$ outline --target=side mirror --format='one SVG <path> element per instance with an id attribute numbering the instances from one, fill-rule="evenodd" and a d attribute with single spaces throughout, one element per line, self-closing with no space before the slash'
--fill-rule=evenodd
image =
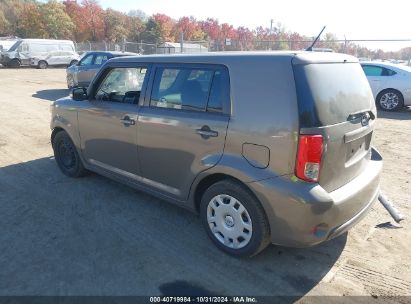
<path id="1" fill-rule="evenodd" d="M 83 87 L 78 87 L 80 88 L 74 88 L 72 91 L 72 99 L 76 101 L 80 101 L 87 100 L 88 98 L 87 93 L 87 89 Z"/>

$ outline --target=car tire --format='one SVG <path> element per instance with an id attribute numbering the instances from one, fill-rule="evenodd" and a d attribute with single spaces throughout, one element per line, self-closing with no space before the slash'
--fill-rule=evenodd
<path id="1" fill-rule="evenodd" d="M 376 99 L 376 103 L 379 109 L 386 111 L 396 111 L 402 108 L 404 104 L 404 99 L 402 95 L 399 91 L 392 89 L 388 89 L 381 91 L 378 95 Z"/>
<path id="2" fill-rule="evenodd" d="M 55 159 L 61 171 L 66 175 L 74 178 L 83 176 L 87 174 L 87 171 L 84 167 L 74 144 L 68 134 L 64 131 L 60 131 L 54 136 L 52 145 L 54 153 Z"/>
<path id="3" fill-rule="evenodd" d="M 17 59 L 14 59 L 10 61 L 7 65 L 8 67 L 13 68 L 19 68 L 21 66 L 21 62 Z"/>
<path id="4" fill-rule="evenodd" d="M 241 257 L 249 257 L 257 254 L 265 248 L 270 242 L 270 231 L 268 221 L 264 210 L 259 202 L 251 192 L 239 183 L 233 180 L 223 180 L 212 185 L 206 190 L 202 197 L 200 205 L 200 217 L 209 237 L 219 249 L 231 255 Z"/>
<path id="5" fill-rule="evenodd" d="M 41 69 L 47 69 L 48 65 L 46 61 L 42 60 L 38 62 L 38 68 Z"/>

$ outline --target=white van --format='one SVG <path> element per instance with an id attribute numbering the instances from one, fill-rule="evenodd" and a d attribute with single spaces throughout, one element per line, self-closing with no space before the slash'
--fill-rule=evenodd
<path id="1" fill-rule="evenodd" d="M 2 51 L 1 54 L 0 63 L 6 66 L 16 68 L 22 66 L 33 66 L 44 69 L 50 66 L 56 66 L 60 65 L 64 66 L 68 66 L 78 62 L 79 56 L 75 50 L 74 43 L 69 40 L 30 39 L 20 39 L 7 51 Z"/>

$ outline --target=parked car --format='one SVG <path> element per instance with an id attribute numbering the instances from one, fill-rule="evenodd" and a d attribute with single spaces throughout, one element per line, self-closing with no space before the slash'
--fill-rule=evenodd
<path id="1" fill-rule="evenodd" d="M 410 67 L 383 62 L 361 62 L 362 67 L 366 75 L 372 90 L 377 106 L 381 109 L 387 111 L 395 111 L 400 109 L 405 106 L 411 106 L 411 69 Z"/>
<path id="2" fill-rule="evenodd" d="M 49 66 L 67 66 L 76 63 L 80 56 L 75 52 L 74 42 L 67 40 L 37 39 L 20 39 L 8 50 L 1 53 L 1 57 L 0 62 L 4 65 L 14 68 L 22 66 L 34 66 L 43 69 Z"/>
<path id="3" fill-rule="evenodd" d="M 98 73 L 88 88 L 75 88 L 71 96 L 54 102 L 51 107 L 51 140 L 57 164 L 63 173 L 71 177 L 80 177 L 90 170 L 122 182 L 199 213 L 208 235 L 218 248 L 232 255 L 245 256 L 255 255 L 270 243 L 296 247 L 310 246 L 333 238 L 346 231 L 364 217 L 378 196 L 382 157 L 371 145 L 376 116 L 376 108 L 368 82 L 356 58 L 343 54 L 308 52 L 277 52 L 265 53 L 252 52 L 202 55 L 164 55 L 115 58 L 107 62 Z"/>
<path id="4" fill-rule="evenodd" d="M 98 51 L 94 51 L 92 52 L 88 52 L 84 54 L 79 62 L 68 67 L 66 73 L 67 71 L 67 85 L 69 89 L 80 86 L 84 87 L 88 86 L 95 75 L 104 63 L 108 60 L 115 57 L 129 56 L 133 56 L 137 55 L 136 53 L 124 52 Z"/>

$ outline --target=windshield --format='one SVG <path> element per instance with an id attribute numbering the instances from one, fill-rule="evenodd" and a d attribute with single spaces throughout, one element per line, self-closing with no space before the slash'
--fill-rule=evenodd
<path id="1" fill-rule="evenodd" d="M 20 45 L 22 43 L 21 39 L 20 41 L 18 41 L 11 46 L 8 51 L 11 52 L 15 51 Z"/>
<path id="2" fill-rule="evenodd" d="M 297 87 L 298 103 L 301 128 L 317 127 L 331 125 L 346 121 L 351 114 L 355 114 L 372 109 L 373 101 L 373 97 L 367 80 L 359 63 L 325 63 L 320 64 L 294 65 L 294 75 Z"/>

